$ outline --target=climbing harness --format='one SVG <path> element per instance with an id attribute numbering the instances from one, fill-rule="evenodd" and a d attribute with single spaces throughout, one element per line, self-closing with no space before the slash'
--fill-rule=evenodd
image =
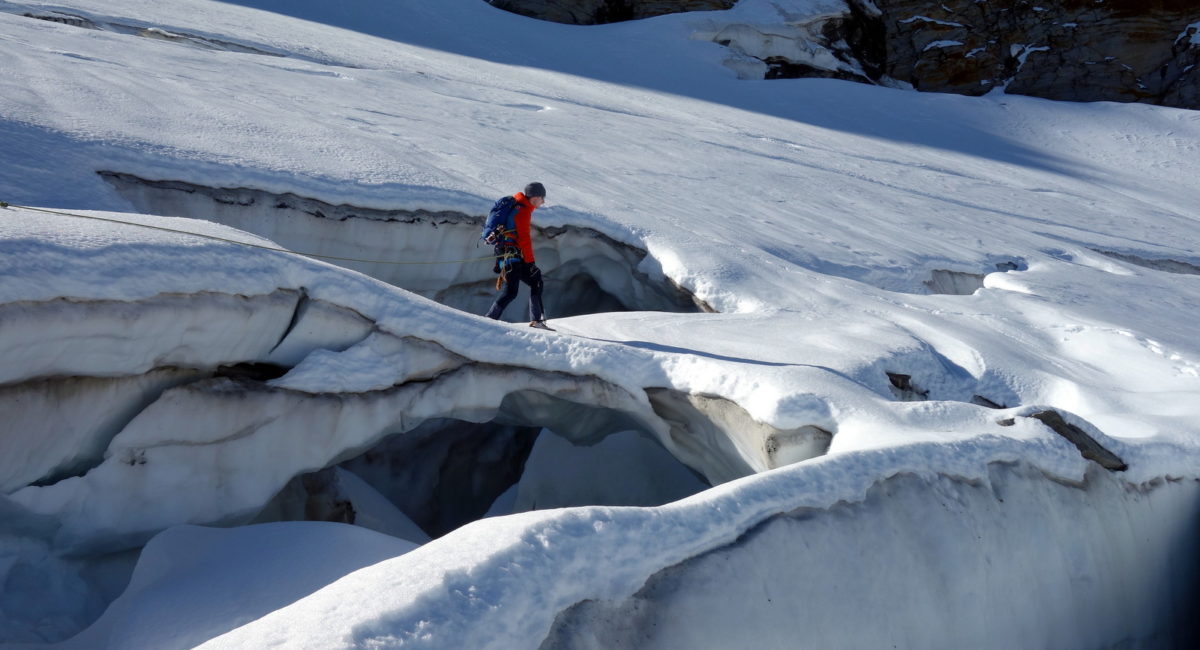
<path id="1" fill-rule="evenodd" d="M 496 255 L 498 268 L 501 270 L 496 282 L 496 291 L 503 290 L 504 285 L 508 282 L 507 278 L 507 274 L 514 260 L 519 258 L 519 251 L 515 248 L 506 248 L 502 251 L 498 251 Z"/>
<path id="2" fill-rule="evenodd" d="M 495 271 L 499 273 L 496 282 L 496 291 L 502 290 L 507 281 L 507 275 L 511 264 L 520 259 L 521 255 L 518 247 L 515 228 L 509 229 L 502 226 L 496 226 L 483 237 L 483 241 L 493 246 L 496 263 Z"/>
<path id="3" fill-rule="evenodd" d="M 496 259 L 503 256 L 499 255 L 456 260 L 406 261 L 376 260 L 334 256 L 314 253 L 308 253 L 230 239 L 212 235 L 148 224 L 125 221 L 117 219 L 59 211 L 13 204 L 0 200 L 0 209 L 16 208 L 49 214 L 131 226 L 185 235 L 274 252 L 331 260 L 365 263 L 405 265 L 455 264 Z"/>

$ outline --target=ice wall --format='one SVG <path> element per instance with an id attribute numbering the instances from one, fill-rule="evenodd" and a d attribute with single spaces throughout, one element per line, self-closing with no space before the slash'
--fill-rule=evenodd
<path id="1" fill-rule="evenodd" d="M 811 647 L 1008 648 L 1194 647 L 1200 631 L 1195 618 L 1200 561 L 1195 549 L 1200 527 L 1200 485 L 1195 480 L 1160 482 L 1139 489 L 1102 470 L 1090 471 L 1082 484 L 1067 483 L 1022 463 L 992 463 L 984 481 L 945 475 L 900 474 L 874 485 L 861 502 L 837 504 L 827 509 L 802 508 L 772 516 L 745 531 L 735 542 L 657 571 L 628 598 L 583 600 L 558 615 L 541 648 L 788 648 L 800 643 Z"/>
<path id="2" fill-rule="evenodd" d="M 318 199 L 246 188 L 212 188 L 181 181 L 153 181 L 122 173 L 102 172 L 102 176 L 141 212 L 210 220 L 266 237 L 290 249 L 325 257 L 330 261 L 470 313 L 485 314 L 495 297 L 495 276 L 492 272 L 491 248 L 478 240 L 488 203 L 479 199 L 479 215 L 450 209 L 385 209 L 329 203 Z M 543 224 L 539 214 L 533 226 L 537 262 L 545 277 L 548 314 L 553 318 L 593 313 L 630 310 L 654 310 L 680 312 L 713 310 L 665 277 L 645 250 L 588 227 Z M 526 320 L 522 303 L 510 307 L 505 318 L 514 321 Z"/>
<path id="3" fill-rule="evenodd" d="M 836 455 L 743 479 L 659 508 L 575 508 L 472 523 L 410 555 L 369 568 L 208 644 L 213 648 L 305 642 L 331 648 L 397 644 L 415 648 L 474 647 L 612 648 L 844 647 L 977 648 L 1048 647 L 1187 647 L 1196 637 L 1194 612 L 1200 564 L 1193 548 L 1200 528 L 1200 485 L 1194 477 L 1132 482 L 1126 476 L 1063 457 L 1053 472 L 1018 458 L 1024 454 L 1048 458 L 1067 450 L 1052 440 L 1014 447 L 1010 441 L 984 438 L 957 446 L 917 444 L 902 448 Z M 374 585 L 393 584 L 402 577 L 413 588 L 332 618 L 322 613 Z"/>
<path id="4" fill-rule="evenodd" d="M 496 430 L 549 427 L 578 444 L 595 444 L 611 434 L 632 431 L 718 481 L 754 472 L 762 462 L 753 454 L 735 460 L 721 457 L 734 449 L 709 440 L 683 446 L 646 394 L 643 385 L 672 386 L 655 352 L 631 350 L 622 369 L 589 363 L 605 344 L 516 330 L 444 308 L 366 278 L 292 256 L 262 256 L 230 244 L 181 237 L 182 246 L 138 246 L 123 228 L 112 244 L 81 220 L 70 230 L 37 220 L 51 234 L 10 244 L 12 268 L 33 276 L 13 286 L 0 310 L 0 411 L 4 454 L 0 461 L 0 581 L 5 585 L 0 633 L 7 640 L 56 640 L 75 633 L 95 617 L 122 589 L 132 553 L 162 530 L 181 524 L 238 525 L 304 511 L 308 503 L 282 494 L 299 477 L 361 456 L 386 438 L 408 435 L 443 438 L 448 420 L 478 427 L 480 434 L 457 449 L 404 446 L 411 472 L 438 490 L 409 490 L 407 508 L 437 535 L 482 515 L 498 494 L 518 479 L 519 446 L 480 444 Z M 47 240 L 75 237 L 96 248 L 82 254 Z M 379 530 L 401 529 L 393 512 L 373 517 Z M 178 262 L 188 256 L 188 267 L 209 273 L 175 275 Z M 495 337 L 480 348 L 480 335 Z M 551 356 L 545 345 L 563 348 Z"/>

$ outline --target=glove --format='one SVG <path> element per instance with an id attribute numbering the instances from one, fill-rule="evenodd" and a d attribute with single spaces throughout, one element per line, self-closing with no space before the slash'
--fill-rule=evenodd
<path id="1" fill-rule="evenodd" d="M 528 265 L 528 275 L 531 277 L 541 276 L 541 272 L 536 263 L 530 262 Z"/>

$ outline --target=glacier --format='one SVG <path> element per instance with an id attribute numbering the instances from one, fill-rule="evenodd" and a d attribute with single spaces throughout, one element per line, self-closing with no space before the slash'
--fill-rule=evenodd
<path id="1" fill-rule="evenodd" d="M 817 79 L 768 82 L 739 79 L 711 35 L 815 25 L 837 1 L 743 0 L 732 9 L 586 28 L 540 23 L 469 0 L 388 2 L 0 2 L 0 139 L 0 489 L 0 646 L 9 647 L 785 647 L 1186 647 L 1199 637 L 1200 405 L 1198 174 L 1200 119 L 1194 112 L 1141 105 L 1067 104 L 1002 94 L 969 99 Z M 546 182 L 550 203 L 535 214 L 535 242 L 554 333 L 483 319 L 494 279 L 477 231 L 491 201 L 532 179 Z"/>

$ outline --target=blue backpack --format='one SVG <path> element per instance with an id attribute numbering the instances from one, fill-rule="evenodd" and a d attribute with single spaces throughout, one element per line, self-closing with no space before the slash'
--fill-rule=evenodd
<path id="1" fill-rule="evenodd" d="M 483 241 L 496 247 L 498 253 L 502 248 L 517 247 L 515 224 L 515 216 L 519 210 L 520 206 L 512 196 L 505 196 L 496 201 L 490 211 L 483 228 L 481 235 Z"/>

